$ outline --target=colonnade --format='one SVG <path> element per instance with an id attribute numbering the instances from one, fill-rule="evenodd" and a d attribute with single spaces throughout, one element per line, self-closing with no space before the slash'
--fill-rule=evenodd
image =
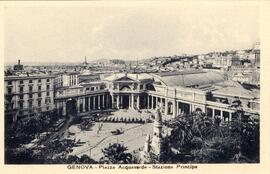
<path id="1" fill-rule="evenodd" d="M 70 100 L 76 101 L 73 103 L 76 103 L 76 112 L 79 113 L 87 112 L 95 110 L 99 110 L 107 108 L 111 108 L 111 96 L 108 94 L 95 94 L 97 95 L 82 96 L 70 99 L 63 100 L 59 101 L 56 102 L 56 107 L 58 111 L 60 110 L 62 111 L 62 115 L 66 115 L 67 113 L 67 102 L 72 101 Z"/>
<path id="2" fill-rule="evenodd" d="M 182 112 L 191 113 L 193 110 L 193 105 L 190 103 L 186 103 L 178 101 L 180 100 L 165 97 L 152 95 L 148 95 L 147 102 L 147 109 L 155 109 L 158 107 L 162 108 L 161 109 L 161 112 L 166 115 L 172 115 L 172 117 L 176 117 L 176 116 L 181 114 Z M 180 106 L 182 104 L 184 104 L 188 106 L 188 112 L 185 108 L 185 112 Z"/>
<path id="3" fill-rule="evenodd" d="M 146 95 L 146 106 L 143 108 L 155 110 L 157 107 L 161 107 L 161 112 L 166 115 L 171 115 L 173 118 L 182 113 L 188 114 L 199 109 L 214 119 L 216 116 L 220 117 L 222 121 L 232 121 L 232 114 L 234 111 L 223 108 L 218 108 L 214 106 L 206 106 L 202 104 L 198 105 L 191 102 L 186 101 L 182 101 L 178 99 L 169 98 L 161 96 L 151 95 Z M 95 95 L 83 96 L 72 99 L 76 101 L 76 109 L 77 113 L 86 112 L 110 108 L 122 109 L 124 104 L 124 97 L 127 97 L 128 97 L 128 105 L 125 105 L 126 107 L 134 109 L 140 109 L 140 99 L 142 96 L 133 93 L 129 94 L 112 94 L 105 93 L 107 94 L 99 94 Z M 67 100 L 66 100 L 56 102 L 57 109 L 62 108 L 62 114 L 66 116 L 67 106 Z M 125 102 L 127 102 L 127 98 L 125 98 Z"/>
<path id="4" fill-rule="evenodd" d="M 124 101 L 124 97 L 128 97 L 128 108 L 135 109 L 140 109 L 140 100 L 141 96 L 138 94 L 130 93 L 132 94 L 112 94 L 112 106 L 113 106 L 117 109 L 122 109 L 123 107 Z"/>
<path id="5" fill-rule="evenodd" d="M 232 121 L 232 118 L 234 111 L 229 110 L 220 108 L 212 107 L 213 106 L 208 106 L 206 109 L 206 113 L 207 115 L 212 117 L 213 120 L 216 117 L 221 117 L 219 118 L 223 121 Z"/>
<path id="6" fill-rule="evenodd" d="M 211 106 L 207 106 L 203 104 L 197 104 L 190 102 L 186 101 L 182 101 L 178 99 L 174 99 L 161 96 L 149 95 L 148 94 L 147 103 L 147 109 L 150 109 L 154 110 L 158 107 L 161 107 L 161 112 L 166 115 L 171 115 L 172 117 L 176 117 L 176 116 L 181 114 L 182 113 L 190 114 L 194 111 L 199 110 L 206 113 L 207 115 L 212 117 L 213 119 L 217 116 L 219 116 L 220 117 L 222 121 L 231 121 L 232 119 L 232 115 L 234 111 L 227 109 L 223 108 L 219 108 Z"/>

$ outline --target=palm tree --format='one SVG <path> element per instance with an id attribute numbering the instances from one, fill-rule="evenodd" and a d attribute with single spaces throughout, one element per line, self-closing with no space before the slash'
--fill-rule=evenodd
<path id="1" fill-rule="evenodd" d="M 234 162 L 240 163 L 243 162 L 249 162 L 249 159 L 245 156 L 243 154 L 243 149 L 242 149 L 246 139 L 248 139 L 250 133 L 251 135 L 253 131 L 252 124 L 250 124 L 250 123 L 254 122 L 244 115 L 244 112 L 243 107 L 241 102 L 237 97 L 232 103 L 232 104 L 230 107 L 235 109 L 235 111 L 234 115 L 236 115 L 236 117 L 230 124 L 230 135 L 237 139 L 237 149 L 238 151 L 233 158 Z"/>
<path id="2" fill-rule="evenodd" d="M 115 143 L 111 145 L 110 144 L 108 148 L 104 148 L 102 151 L 104 155 L 105 156 L 100 159 L 100 163 L 113 164 L 131 164 L 133 161 L 133 156 L 129 153 L 124 152 L 128 150 L 124 145 L 116 143 Z"/>
<path id="3" fill-rule="evenodd" d="M 74 155 L 69 155 L 67 159 L 66 158 L 66 163 L 69 164 L 79 164 L 80 158 L 78 156 Z"/>
<path id="4" fill-rule="evenodd" d="M 94 164 L 98 163 L 87 155 L 82 155 L 80 159 L 79 160 L 80 163 L 83 164 Z"/>
<path id="5" fill-rule="evenodd" d="M 185 117 L 177 117 L 169 123 L 168 122 L 168 127 L 170 127 L 172 129 L 169 138 L 170 140 L 168 141 L 172 142 L 174 148 L 179 149 L 185 145 L 189 144 L 191 141 L 193 137 L 192 127 Z"/>
<path id="6" fill-rule="evenodd" d="M 237 151 L 238 151 L 233 158 L 234 162 L 240 163 L 247 162 L 251 162 L 253 161 L 249 158 L 253 158 L 256 161 L 260 160 L 259 159 L 259 124 L 256 123 L 252 120 L 248 118 L 244 119 L 242 119 L 246 117 L 242 116 L 235 120 L 230 124 L 230 135 L 237 140 Z"/>

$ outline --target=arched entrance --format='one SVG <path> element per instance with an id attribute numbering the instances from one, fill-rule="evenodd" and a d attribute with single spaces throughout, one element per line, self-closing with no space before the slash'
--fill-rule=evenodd
<path id="1" fill-rule="evenodd" d="M 66 104 L 66 108 L 67 114 L 73 114 L 77 113 L 77 101 L 75 99 L 71 99 L 71 98 L 67 100 Z"/>
<path id="2" fill-rule="evenodd" d="M 128 109 L 129 107 L 129 95 L 123 95 L 122 98 L 123 96 L 123 101 L 122 105 L 123 109 Z"/>

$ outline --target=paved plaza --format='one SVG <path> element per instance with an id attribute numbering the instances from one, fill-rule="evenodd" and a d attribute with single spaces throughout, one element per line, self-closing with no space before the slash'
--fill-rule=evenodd
<path id="1" fill-rule="evenodd" d="M 132 152 L 137 150 L 143 147 L 147 134 L 152 135 L 152 123 L 139 124 L 135 123 L 108 123 L 96 122 L 94 126 L 88 131 L 82 131 L 79 127 L 79 125 L 73 125 L 67 130 L 72 134 L 68 138 L 72 139 L 76 138 L 76 141 L 81 141 L 73 149 L 72 155 L 76 155 L 81 156 L 84 154 L 90 155 L 94 160 L 99 160 L 103 155 L 101 150 L 109 146 L 109 144 L 118 143 L 122 143 L 128 148 L 128 152 Z M 115 112 L 110 116 L 118 117 L 139 118 L 149 118 L 149 113 L 144 112 L 140 113 L 134 110 L 128 110 L 124 111 L 120 110 Z M 122 129 L 125 133 L 118 135 L 114 135 L 110 132 L 117 129 Z M 99 126 L 101 128 L 99 131 Z"/>

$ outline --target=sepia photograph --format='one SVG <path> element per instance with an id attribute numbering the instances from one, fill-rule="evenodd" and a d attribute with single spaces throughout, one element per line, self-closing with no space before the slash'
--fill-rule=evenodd
<path id="1" fill-rule="evenodd" d="M 165 6 L 152 4 L 142 5 L 116 4 L 110 5 L 104 3 L 93 6 L 40 6 L 36 5 L 12 6 L 5 6 L 3 12 L 3 67 L 4 75 L 3 79 L 4 158 L 4 165 L 14 164 L 95 164 L 99 165 L 118 164 L 245 164 L 261 164 L 260 128 L 260 59 L 261 55 L 260 20 L 260 7 L 255 5 L 232 5 L 222 6 L 200 5 L 196 6 L 186 5 L 171 5 Z"/>

